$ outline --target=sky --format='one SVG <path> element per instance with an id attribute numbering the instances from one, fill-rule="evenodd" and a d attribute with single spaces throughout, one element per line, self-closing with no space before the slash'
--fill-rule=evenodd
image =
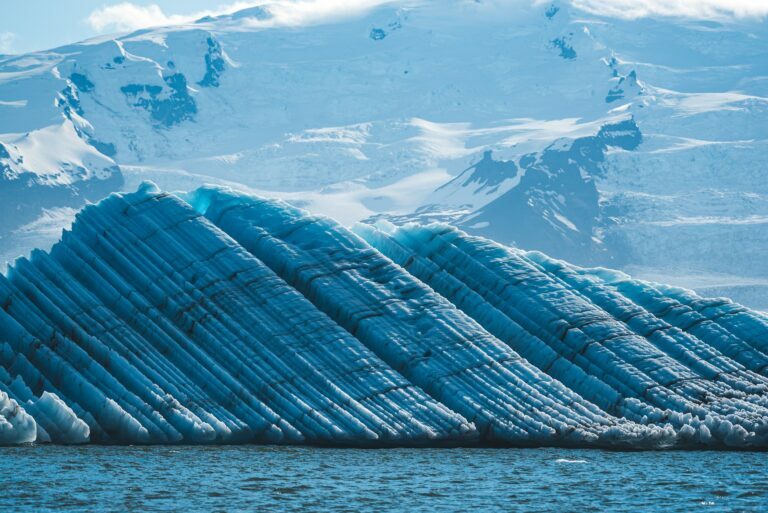
<path id="1" fill-rule="evenodd" d="M 102 0 L 0 0 L 2 11 L 0 18 L 0 53 L 21 53 L 52 48 L 105 33 L 144 26 L 150 26 L 174 21 L 174 15 L 190 15 L 206 11 L 218 11 L 234 4 L 213 0 L 162 0 L 127 2 L 113 2 Z"/>
<path id="2" fill-rule="evenodd" d="M 126 2 L 103 0 L 0 0 L 0 54 L 21 53 L 52 48 L 101 34 L 135 29 L 149 26 L 173 24 L 197 18 L 207 14 L 219 14 L 270 1 L 268 0 L 160 0 Z M 725 17 L 768 17 L 768 0 L 569 0 L 576 6 L 592 13 L 626 18 L 650 16 L 683 16 L 704 19 L 721 19 Z M 362 8 L 395 0 L 271 0 L 283 4 L 289 4 L 291 10 L 305 14 L 311 10 L 326 13 L 348 11 L 351 6 Z M 296 16 L 297 24 L 307 16 Z M 544 5 L 548 0 L 531 0 Z M 482 0 L 500 2 L 505 0 Z"/>

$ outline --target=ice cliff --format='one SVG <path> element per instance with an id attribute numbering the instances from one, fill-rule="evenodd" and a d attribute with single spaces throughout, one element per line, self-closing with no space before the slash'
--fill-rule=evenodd
<path id="1" fill-rule="evenodd" d="M 313 216 L 286 203 L 209 187 L 178 197 L 145 183 L 136 193 L 116 194 L 79 212 L 72 227 L 48 253 L 40 251 L 16 261 L 0 284 L 0 443 L 51 442 L 64 443 L 296 443 L 373 446 L 455 444 L 567 445 L 630 448 L 768 446 L 768 318 L 724 299 L 704 299 L 686 290 L 637 281 L 612 270 L 578 268 L 538 253 L 502 246 L 444 225 L 358 225 L 352 232 L 327 217 Z"/>

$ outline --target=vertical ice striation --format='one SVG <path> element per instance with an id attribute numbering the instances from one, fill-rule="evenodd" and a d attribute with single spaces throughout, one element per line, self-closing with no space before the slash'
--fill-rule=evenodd
<path id="1" fill-rule="evenodd" d="M 665 445 L 675 433 L 670 429 L 644 426 L 610 415 L 529 363 L 508 345 L 503 343 L 460 310 L 367 244 L 356 235 L 327 218 L 311 216 L 282 202 L 259 199 L 216 189 L 200 189 L 190 197 L 190 202 L 218 226 L 367 346 L 393 368 L 441 402 L 474 422 L 486 440 L 510 443 Z"/>
<path id="2" fill-rule="evenodd" d="M 508 248 L 443 225 L 418 226 L 410 225 L 399 228 L 359 226 L 358 231 L 367 241 L 451 301 L 541 369 L 607 411 L 642 423 L 663 422 L 676 427 L 682 442 L 724 445 L 765 445 L 768 434 L 768 381 L 765 377 L 766 354 L 762 351 L 768 330 L 759 317 L 729 302 L 703 300 L 688 292 L 667 290 L 666 295 L 649 284 L 633 281 L 606 270 L 583 270 L 539 253 Z"/>
<path id="3" fill-rule="evenodd" d="M 50 426 L 61 420 L 57 405 L 67 406 L 90 427 L 90 437 L 95 441 L 153 443 L 236 441 L 378 444 L 418 444 L 442 440 L 455 441 L 476 436 L 473 425 L 405 380 L 265 266 L 183 202 L 148 185 L 133 194 L 114 195 L 78 215 L 75 225 L 49 253 L 37 252 L 16 262 L 6 279 L 0 279 L 0 337 L 11 345 L 2 366 L 34 386 L 29 395 L 53 393 L 57 396 L 40 396 L 40 419 L 51 417 Z M 54 441 L 71 441 L 58 432 L 49 434 Z"/>
<path id="4" fill-rule="evenodd" d="M 313 216 L 285 203 L 207 187 L 180 198 L 144 183 L 136 193 L 114 195 L 81 211 L 72 227 L 48 253 L 39 250 L 16 262 L 0 280 L 0 443 L 294 443 L 371 446 L 488 443 L 523 445 L 603 446 L 625 448 L 768 447 L 768 319 L 725 299 L 704 299 L 690 291 L 634 280 L 614 270 L 578 268 L 540 253 L 508 248 L 444 225 L 360 225 L 352 232 L 328 218 Z"/>

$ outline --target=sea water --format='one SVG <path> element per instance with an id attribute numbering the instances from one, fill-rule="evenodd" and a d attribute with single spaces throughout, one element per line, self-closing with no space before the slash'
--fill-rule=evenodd
<path id="1" fill-rule="evenodd" d="M 259 446 L 182 446 L 178 447 L 102 446 L 29 446 L 0 448 L 0 512 L 33 511 L 374 511 L 378 512 L 487 511 L 551 512 L 628 511 L 690 512 L 695 511 L 768 511 L 768 454 L 755 452 L 613 452 L 594 450 L 468 448 L 446 449 L 386 449 L 376 450 Z"/>

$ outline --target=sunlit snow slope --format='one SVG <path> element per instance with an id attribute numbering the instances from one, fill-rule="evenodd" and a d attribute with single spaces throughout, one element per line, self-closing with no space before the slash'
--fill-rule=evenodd
<path id="1" fill-rule="evenodd" d="M 768 258 L 768 193 L 764 162 L 768 154 L 768 51 L 766 21 L 744 19 L 709 22 L 676 18 L 619 20 L 583 13 L 565 2 L 399 1 L 354 15 L 289 26 L 270 5 L 181 25 L 107 36 L 43 52 L 0 58 L 0 261 L 9 261 L 35 247 L 49 247 L 80 205 L 151 178 L 166 190 L 191 190 L 208 182 L 282 198 L 350 225 L 359 220 L 446 221 L 467 232 L 586 265 L 605 265 L 739 299 L 768 311 L 768 266 L 759 264 Z"/>
<path id="2" fill-rule="evenodd" d="M 633 280 L 619 272 L 574 267 L 539 253 L 515 250 L 443 225 L 358 225 L 357 235 L 329 218 L 315 216 L 282 202 L 208 186 L 179 198 L 144 183 L 136 193 L 113 195 L 79 213 L 73 226 L 49 252 L 35 251 L 29 259 L 18 259 L 0 283 L 0 443 L 46 442 L 73 443 L 297 443 L 375 446 L 493 443 L 498 444 L 596 446 L 627 448 L 700 447 L 767 447 L 768 439 L 768 318 L 726 300 L 705 300 L 689 291 Z"/>

